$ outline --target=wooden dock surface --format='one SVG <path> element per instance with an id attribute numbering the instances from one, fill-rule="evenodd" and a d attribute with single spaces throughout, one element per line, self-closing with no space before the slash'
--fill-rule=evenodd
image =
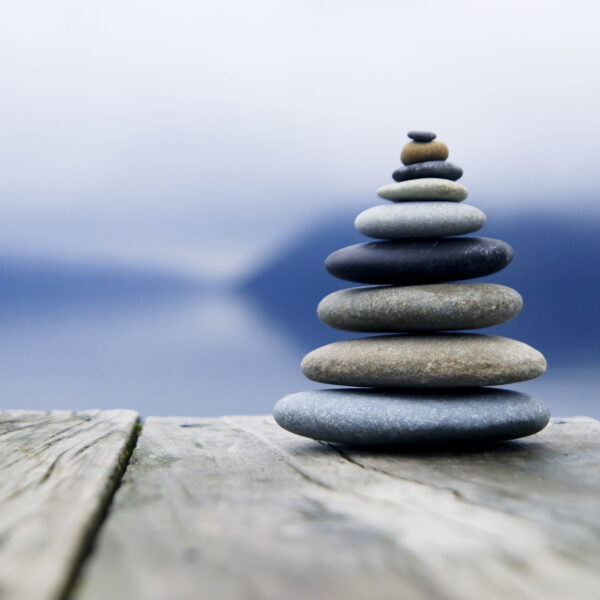
<path id="1" fill-rule="evenodd" d="M 526 439 L 475 450 L 385 453 L 336 447 L 297 437 L 279 428 L 269 416 L 244 416 L 213 418 L 148 418 L 138 439 L 137 413 L 117 411 L 53 412 L 0 412 L 0 600 L 219 598 L 224 599 L 471 599 L 520 598 L 533 599 L 599 598 L 600 582 L 600 422 L 585 418 L 554 419 L 543 432 Z"/>

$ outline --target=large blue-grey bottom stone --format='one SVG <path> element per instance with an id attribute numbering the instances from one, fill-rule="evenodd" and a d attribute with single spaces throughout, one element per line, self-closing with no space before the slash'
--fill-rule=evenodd
<path id="1" fill-rule="evenodd" d="M 319 440 L 354 446 L 373 446 L 444 445 L 449 444 L 490 442 L 520 438 L 537 432 L 545 427 L 550 417 L 549 408 L 540 400 L 519 392 L 504 389 L 482 388 L 439 390 L 384 391 L 371 389 L 330 389 L 300 392 L 286 396 L 277 403 L 274 410 L 274 418 L 280 426 L 296 434 Z"/>

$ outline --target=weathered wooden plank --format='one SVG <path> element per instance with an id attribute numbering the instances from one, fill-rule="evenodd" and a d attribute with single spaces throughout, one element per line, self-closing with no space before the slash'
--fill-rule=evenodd
<path id="1" fill-rule="evenodd" d="M 0 598 L 8 600 L 52 600 L 63 596 L 123 472 L 137 434 L 137 412 L 125 410 L 90 411 L 81 412 L 59 411 L 46 412 L 20 411 L 0 411 Z"/>
<path id="2" fill-rule="evenodd" d="M 190 598 L 409 598 L 462 599 L 529 598 L 597 598 L 600 581 L 596 568 L 600 554 L 599 522 L 600 423 L 584 419 L 557 420 L 538 436 L 477 451 L 388 454 L 337 449 L 294 436 L 277 427 L 270 417 L 231 417 L 217 419 L 149 418 L 93 554 L 80 577 L 74 596 L 80 600 Z"/>

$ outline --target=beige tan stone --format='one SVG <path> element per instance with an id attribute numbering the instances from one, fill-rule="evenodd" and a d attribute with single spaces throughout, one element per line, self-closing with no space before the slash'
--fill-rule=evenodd
<path id="1" fill-rule="evenodd" d="M 445 143 L 435 140 L 430 142 L 408 142 L 403 148 L 401 154 L 401 160 L 404 165 L 408 165 L 425 161 L 446 160 L 449 155 L 449 150 Z"/>
<path id="2" fill-rule="evenodd" d="M 462 333 L 447 333 L 431 335 L 399 335 L 377 336 L 333 343 L 319 348 L 306 355 L 302 362 L 302 370 L 309 379 L 330 384 L 366 387 L 456 387 L 502 385 L 535 378 L 546 370 L 546 361 L 541 353 L 524 343 L 504 337 Z"/>

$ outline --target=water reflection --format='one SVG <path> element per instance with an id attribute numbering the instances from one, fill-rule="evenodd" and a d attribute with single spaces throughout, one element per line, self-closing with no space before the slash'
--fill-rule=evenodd
<path id="1" fill-rule="evenodd" d="M 298 369 L 298 355 L 282 334 L 240 298 L 232 295 L 203 293 L 171 301 L 131 306 L 111 311 L 75 311 L 69 314 L 30 315 L 5 321 L 0 346 L 0 380 L 4 408 L 71 409 L 121 407 L 135 408 L 146 415 L 212 415 L 238 413 L 268 413 L 279 396 L 304 384 Z"/>

